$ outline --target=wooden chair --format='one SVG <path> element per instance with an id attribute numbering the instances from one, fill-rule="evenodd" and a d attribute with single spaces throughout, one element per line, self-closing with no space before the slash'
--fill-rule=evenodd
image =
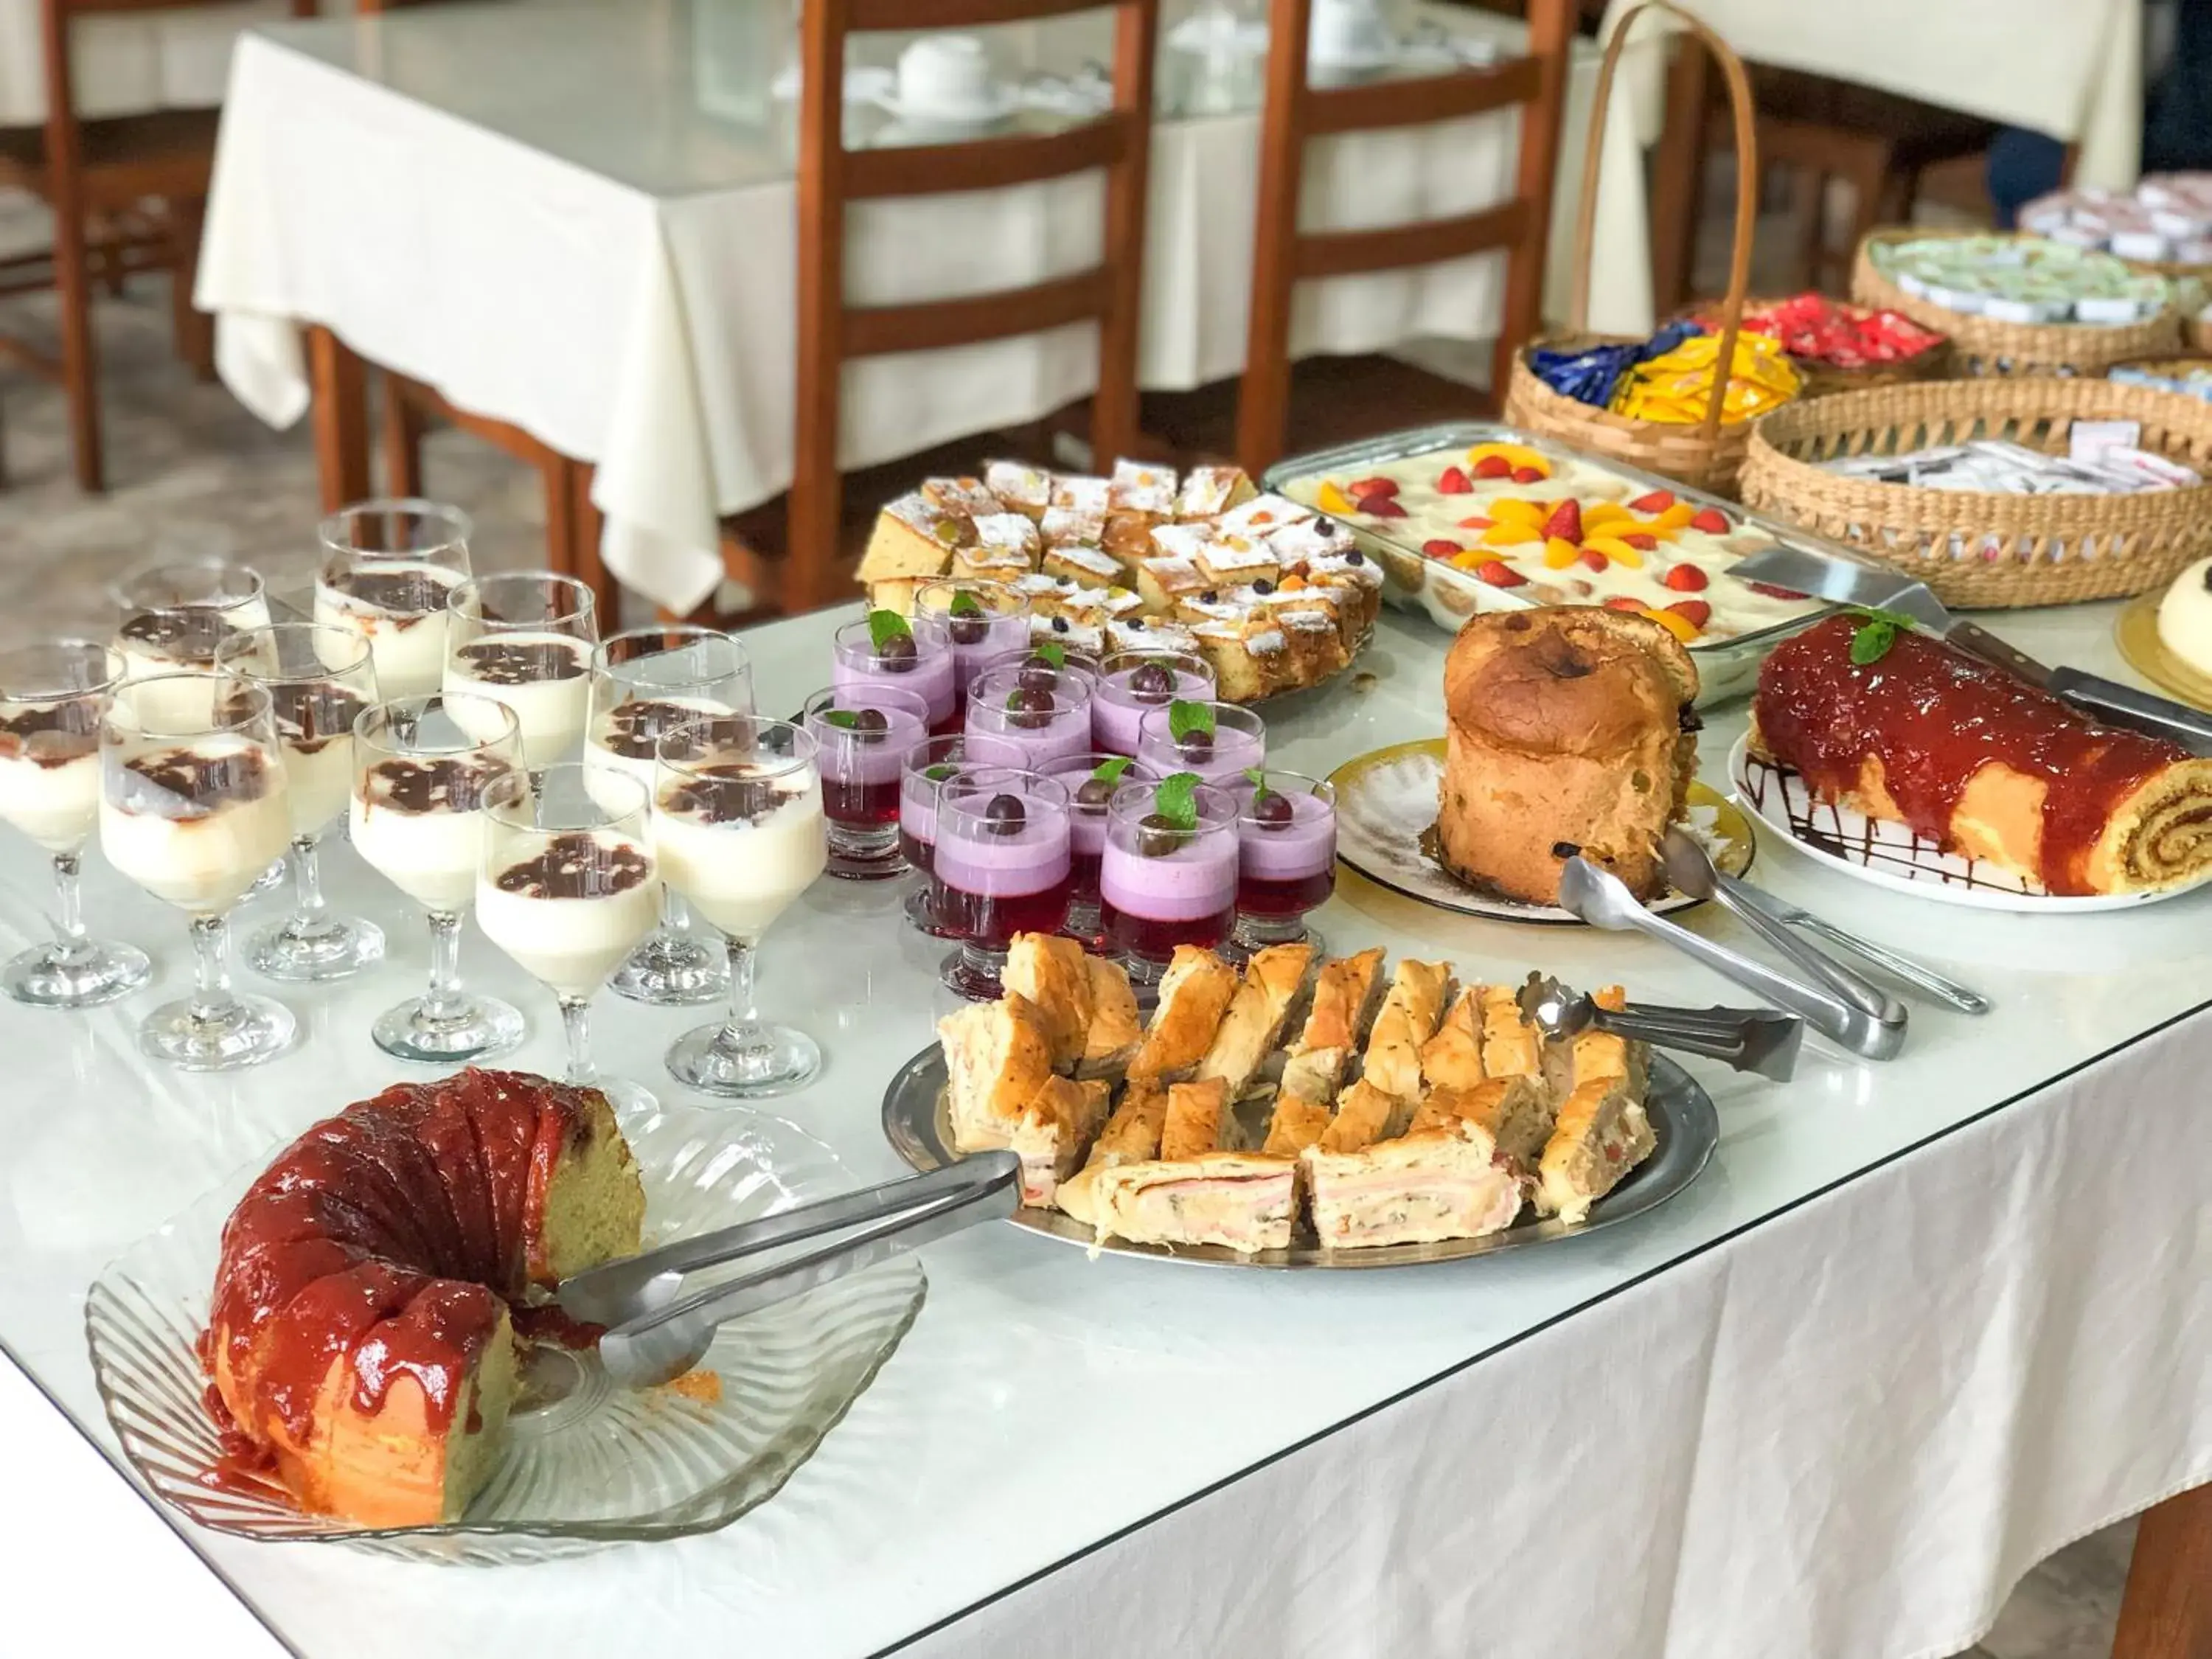
<path id="1" fill-rule="evenodd" d="M 222 3 L 222 0 L 41 0 L 43 72 L 49 112 L 42 128 L 0 130 L 0 185 L 24 190 L 46 201 L 54 216 L 52 251 L 0 263 L 0 295 L 53 287 L 59 301 L 59 357 L 50 359 L 21 341 L 0 336 L 0 356 L 62 386 L 68 404 L 76 477 L 84 490 L 98 492 L 105 483 L 92 304 L 95 285 L 104 282 L 114 291 L 129 274 L 157 269 L 172 272 L 173 327 L 179 354 L 204 377 L 212 374 L 212 331 L 208 319 L 191 307 L 191 295 L 219 111 L 171 111 L 88 121 L 78 117 L 75 100 L 70 24 L 84 15 Z M 313 0 L 294 0 L 294 15 L 313 15 Z"/>
<path id="2" fill-rule="evenodd" d="M 744 538 L 725 538 L 726 565 L 761 609 L 793 614 L 849 597 L 849 576 L 838 553 L 843 488 L 838 468 L 842 368 L 851 360 L 1035 334 L 1092 319 L 1099 329 L 1099 371 L 1089 421 L 1091 444 L 1102 465 L 1136 448 L 1139 424 L 1136 374 L 1148 155 L 1158 0 L 1104 0 L 1115 12 L 1110 109 L 1097 119 L 1053 133 L 1020 133 L 952 143 L 848 150 L 842 141 L 842 78 L 848 36 L 867 32 L 966 27 L 1043 19 L 1102 7 L 1100 0 L 806 0 L 802 26 L 799 146 L 798 360 L 795 464 L 780 553 Z M 854 203 L 1012 187 L 1097 169 L 1106 173 L 1103 261 L 1093 268 L 1015 289 L 895 306 L 855 307 L 846 300 L 846 212 Z"/>
<path id="3" fill-rule="evenodd" d="M 1309 85 L 1307 49 L 1311 0 L 1271 0 L 1250 325 L 1237 422 L 1237 459 L 1255 476 L 1281 454 L 1289 414 L 1292 308 L 1297 285 L 1304 281 L 1431 264 L 1494 249 L 1508 249 L 1506 288 L 1493 368 L 1493 388 L 1501 391 L 1515 350 L 1536 330 L 1575 0 L 1528 0 L 1529 49 L 1526 57 L 1431 76 L 1322 88 Z M 1379 228 L 1329 231 L 1302 230 L 1298 213 L 1306 145 L 1322 136 L 1437 123 L 1516 105 L 1522 110 L 1516 193 L 1504 202 L 1468 215 Z"/>

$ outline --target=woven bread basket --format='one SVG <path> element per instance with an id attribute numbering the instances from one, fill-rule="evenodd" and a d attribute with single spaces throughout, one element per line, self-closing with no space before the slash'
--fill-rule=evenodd
<path id="1" fill-rule="evenodd" d="M 2065 453 L 2074 420 L 2129 420 L 2139 423 L 2139 447 L 2212 477 L 2212 406 L 2182 394 L 2097 380 L 2033 377 L 1911 384 L 1846 393 L 1788 405 L 1756 422 L 1743 473 L 1741 499 L 1748 506 L 1860 550 L 1924 581 L 1948 606 L 1973 608 L 2055 605 L 2132 595 L 2166 582 L 2196 559 L 2212 555 L 2212 483 L 2122 495 L 2026 495 L 1939 490 L 1839 475 L 1818 463 L 1849 456 L 1902 453 L 1977 438 L 1999 438 L 2050 453 Z"/>
<path id="2" fill-rule="evenodd" d="M 1923 326 L 1950 335 L 1956 352 L 1956 368 L 1966 374 L 1995 377 L 2094 375 L 2120 360 L 2172 352 L 2179 339 L 2179 318 L 2172 309 L 2151 319 L 2129 325 L 2039 324 L 2008 323 L 1949 309 L 1906 292 L 1875 268 L 1871 252 L 1876 245 L 1953 236 L 1986 235 L 1987 232 L 1939 231 L 1914 227 L 1877 229 L 1863 240 L 1855 259 L 1850 295 L 1857 303 L 1897 310 Z"/>
<path id="3" fill-rule="evenodd" d="M 1613 460 L 1723 495 L 1733 495 L 1752 422 L 1721 421 L 1728 375 L 1717 373 L 1705 418 L 1696 423 L 1656 422 L 1622 416 L 1564 395 L 1547 385 L 1528 365 L 1530 349 L 1576 349 L 1632 342 L 1632 337 L 1592 334 L 1587 326 L 1598 168 L 1605 147 L 1601 141 L 1618 60 L 1636 19 L 1645 11 L 1663 11 L 1675 16 L 1717 61 L 1727 83 L 1733 116 L 1737 168 L 1736 213 L 1729 288 L 1720 309 L 1719 363 L 1732 363 L 1747 283 L 1759 179 L 1749 83 L 1740 59 L 1707 25 L 1669 0 L 1648 0 L 1622 15 L 1607 45 L 1594 97 L 1581 185 L 1569 328 L 1565 333 L 1533 341 L 1515 354 L 1503 412 L 1506 423 L 1603 459 Z"/>

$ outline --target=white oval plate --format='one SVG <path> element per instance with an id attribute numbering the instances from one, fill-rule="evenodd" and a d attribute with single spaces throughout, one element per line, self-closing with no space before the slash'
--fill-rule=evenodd
<path id="1" fill-rule="evenodd" d="M 2053 896 L 2034 881 L 1960 854 L 1944 851 L 1899 822 L 1869 818 L 1849 807 L 1816 802 L 1801 774 L 1749 755 L 1746 738 L 1738 739 L 1729 756 L 1729 774 L 1735 799 L 1759 824 L 1814 860 L 1869 883 L 1911 896 L 1974 908 L 2048 915 L 2076 915 L 2130 908 L 2192 892 L 2203 883 L 2157 890 L 2117 895 Z"/>

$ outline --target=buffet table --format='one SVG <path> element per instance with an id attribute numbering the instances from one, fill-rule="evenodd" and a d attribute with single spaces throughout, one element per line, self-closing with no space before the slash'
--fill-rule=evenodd
<path id="1" fill-rule="evenodd" d="M 288 425 L 309 404 L 299 326 L 321 325 L 368 361 L 435 386 L 459 408 L 513 424 L 569 459 L 592 464 L 608 568 L 656 603 L 687 611 L 720 581 L 718 518 L 773 499 L 793 476 L 796 194 L 792 106 L 773 84 L 792 57 L 790 6 L 750 0 L 698 9 L 675 0 L 546 0 L 529 5 L 467 3 L 272 27 L 246 35 L 235 57 L 196 297 L 220 319 L 218 363 L 228 385 L 264 420 Z M 1183 390 L 1236 374 L 1245 349 L 1259 131 L 1256 73 L 1222 90 L 1222 113 L 1178 116 L 1190 55 L 1164 46 L 1152 158 L 1140 384 Z M 852 299 L 871 305 L 1015 287 L 1097 262 L 1097 179 L 866 205 L 848 231 Z M 1039 337 L 854 362 L 846 372 L 844 464 L 860 467 L 1042 416 L 1091 391 L 1096 351 L 1081 327 Z M 1387 224 L 1468 212 L 1511 194 L 1518 138 L 1514 113 L 1504 110 L 1463 121 L 1325 140 L 1309 162 L 1310 228 Z M 1504 286 L 1502 255 L 1308 285 L 1297 310 L 1293 352 L 1370 353 L 1422 337 L 1492 339 Z M 1651 322 L 1642 175 L 1625 131 L 1603 172 L 1593 322 L 1635 332 Z M 1000 63 L 1069 74 L 1108 55 L 1100 17 L 991 31 Z M 1577 180 L 1597 55 L 1584 43 L 1569 79 L 1559 179 Z M 1450 28 L 1515 47 L 1520 23 L 1436 7 Z M 1572 236 L 1554 235 L 1549 312 L 1561 311 Z M 902 142 L 872 111 L 854 111 L 853 143 Z M 870 37 L 869 64 L 890 64 L 908 36 Z M 1030 110 L 1019 118 L 1043 131 L 1066 119 Z"/>
<path id="2" fill-rule="evenodd" d="M 1980 1021 L 1916 1005 L 1905 1054 L 1878 1066 L 1809 1046 L 1795 1082 L 1778 1087 L 1690 1060 L 1718 1103 L 1723 1139 L 1707 1176 L 1658 1212 L 1599 1235 L 1508 1255 L 1397 1272 L 1264 1273 L 1102 1258 L 999 1224 L 929 1247 L 926 1305 L 878 1379 L 779 1496 L 720 1532 L 526 1566 L 432 1568 L 331 1545 L 258 1543 L 176 1527 L 289 1649 L 348 1657 L 685 1651 L 703 1637 L 774 1655 L 1077 1653 L 1823 1655 L 1916 1659 L 1969 1646 L 2021 1575 L 2064 1542 L 2212 1477 L 2212 1166 L 2203 1155 L 2202 1079 L 2212 1064 L 2212 892 L 2118 915 L 2046 921 L 1960 910 L 1881 893 L 1766 846 L 1754 875 L 1770 889 L 1942 965 L 1996 1000 Z M 313 1120 L 392 1080 L 366 1028 L 424 969 L 420 918 L 347 850 L 325 859 L 333 902 L 383 923 L 395 960 L 348 986 L 283 991 L 301 1016 L 303 1046 L 258 1072 L 197 1080 L 149 1066 L 131 1041 L 141 1000 L 66 1018 L 0 1006 L 15 1086 L 0 1095 L 0 1343 L 59 1409 L 0 1374 L 0 1434 L 93 1494 L 70 1425 L 113 1457 L 81 1324 L 85 1287 L 109 1258 Z M 599 1000 L 598 1054 L 698 1129 L 834 1153 L 854 1185 L 901 1172 L 877 1122 L 882 1089 L 944 1009 L 921 938 L 896 924 L 896 891 L 823 881 L 768 939 L 763 1012 L 810 1028 L 828 1059 L 822 1079 L 767 1114 L 705 1109 L 664 1076 L 660 1050 L 697 1015 Z M 1642 939 L 1448 916 L 1346 877 L 1316 921 L 1340 950 L 1379 944 L 1507 977 L 1532 965 L 1650 1000 L 1700 1005 L 1741 994 Z M 1443 634 L 1389 611 L 1358 678 L 1267 709 L 1274 763 L 1319 774 L 1376 746 L 1436 732 Z M 11 1580 L 6 1635 L 52 1620 L 86 1651 L 113 1651 L 140 1615 L 112 1587 L 154 1584 L 182 1558 L 121 1481 L 91 1497 L 101 1594 L 65 1560 Z M 181 923 L 94 859 L 86 884 L 91 922 L 151 949 L 163 993 L 186 971 Z M 781 708 L 826 679 L 834 611 L 750 635 L 763 702 Z M 2118 672 L 2107 606 L 2006 618 L 2005 632 L 2045 658 Z M 528 1010 L 534 1035 L 513 1063 L 554 1070 L 558 1037 L 545 998 L 471 927 L 462 957 L 469 979 Z M 9 950 L 40 932 L 45 869 L 14 842 L 0 866 L 0 930 Z M 1709 782 L 1742 725 L 1741 708 L 1719 711 L 1700 741 Z M 1741 944 L 1735 924 L 1707 909 L 1692 925 Z"/>

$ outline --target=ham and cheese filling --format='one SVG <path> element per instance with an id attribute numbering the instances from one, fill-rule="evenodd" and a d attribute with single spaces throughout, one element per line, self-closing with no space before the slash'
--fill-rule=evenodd
<path id="1" fill-rule="evenodd" d="M 1157 1182 L 1122 1193 L 1107 1220 L 1108 1230 L 1133 1242 L 1212 1243 L 1245 1253 L 1290 1246 L 1294 1213 L 1294 1182 L 1290 1168 L 1281 1172 L 1245 1176 L 1193 1176 Z"/>
<path id="2" fill-rule="evenodd" d="M 1517 1217 L 1522 1203 L 1521 1184 L 1510 1172 L 1500 1169 L 1377 1168 L 1338 1175 L 1314 1174 L 1312 1196 L 1316 1231 L 1323 1245 L 1376 1245 L 1478 1237 L 1504 1229 Z"/>

